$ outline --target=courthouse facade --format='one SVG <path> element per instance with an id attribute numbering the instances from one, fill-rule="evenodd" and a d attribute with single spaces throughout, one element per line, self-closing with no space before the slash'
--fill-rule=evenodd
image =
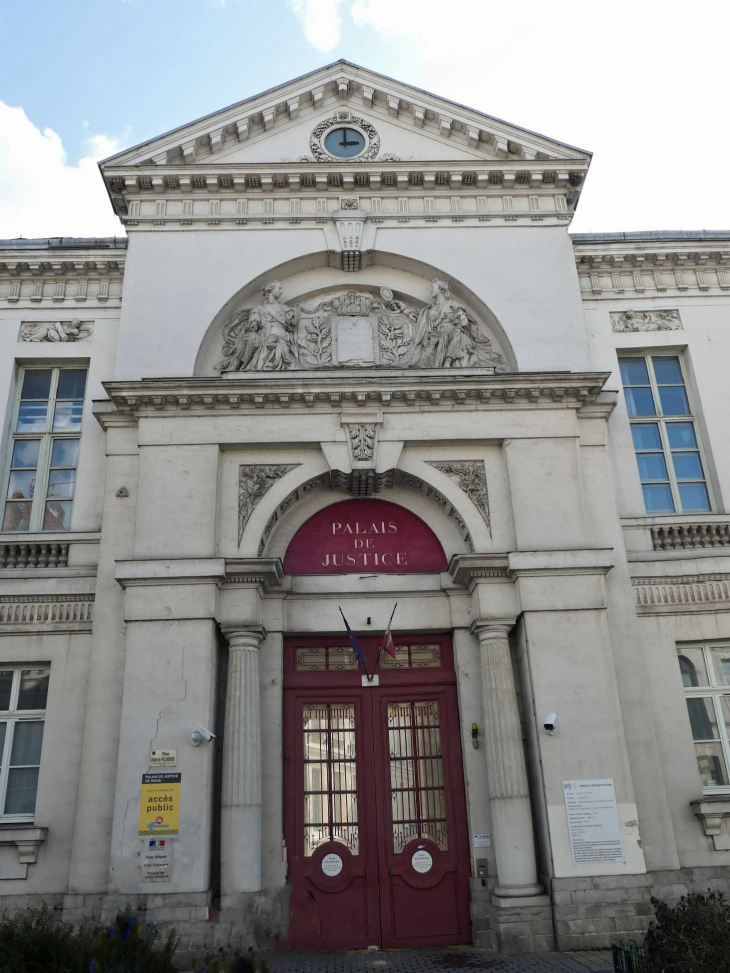
<path id="1" fill-rule="evenodd" d="M 642 935 L 652 910 L 648 898 L 730 885 L 730 425 L 722 364 L 730 357 L 730 232 L 569 234 L 591 154 L 341 61 L 116 155 L 99 168 L 128 239 L 0 240 L 0 359 L 3 419 L 0 573 L 0 909 L 50 901 L 71 920 L 130 906 L 152 920 L 177 923 L 186 950 L 231 940 L 306 949 L 470 943 L 514 951 L 588 948 Z M 394 657 L 378 649 L 394 605 Z M 342 615 L 358 638 L 365 662 L 354 657 Z"/>

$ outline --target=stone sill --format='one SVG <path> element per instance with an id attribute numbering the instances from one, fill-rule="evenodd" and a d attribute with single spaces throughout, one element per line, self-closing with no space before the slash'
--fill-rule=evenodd
<path id="1" fill-rule="evenodd" d="M 36 862 L 40 844 L 47 839 L 48 829 L 19 823 L 14 823 L 7 825 L 0 824 L 0 848 L 14 845 L 17 850 L 17 863 L 10 873 L 3 871 L 0 875 L 0 879 L 26 879 L 28 865 Z"/>

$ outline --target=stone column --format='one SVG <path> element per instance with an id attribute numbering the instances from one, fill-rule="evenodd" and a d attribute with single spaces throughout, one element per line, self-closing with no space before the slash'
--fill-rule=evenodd
<path id="1" fill-rule="evenodd" d="M 261 889 L 261 812 L 262 798 L 259 660 L 258 655 L 260 642 L 265 636 L 265 630 L 259 626 L 236 629 L 223 628 L 229 644 L 229 656 L 224 729 L 221 838 L 221 882 L 223 896 Z"/>
<path id="2" fill-rule="evenodd" d="M 493 893 L 498 897 L 515 898 L 540 895 L 543 889 L 538 885 L 533 828 L 526 766 L 519 713 L 508 636 L 513 623 L 513 619 L 500 619 L 492 621 L 477 621 L 471 627 L 477 635 L 480 645 L 485 746 L 498 883 Z"/>

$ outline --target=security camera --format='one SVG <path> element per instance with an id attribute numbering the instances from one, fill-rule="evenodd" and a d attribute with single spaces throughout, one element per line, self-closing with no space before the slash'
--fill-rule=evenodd
<path id="1" fill-rule="evenodd" d="M 205 742 L 210 742 L 216 735 L 206 728 L 197 723 L 191 734 L 191 744 L 196 747 Z"/>
<path id="2" fill-rule="evenodd" d="M 550 713 L 544 718 L 543 725 L 546 732 L 551 735 L 554 734 L 557 722 L 557 713 Z"/>

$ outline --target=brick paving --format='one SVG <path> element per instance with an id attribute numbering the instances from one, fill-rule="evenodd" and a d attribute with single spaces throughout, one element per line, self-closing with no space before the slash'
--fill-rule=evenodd
<path id="1" fill-rule="evenodd" d="M 271 951 L 267 955 L 270 973 L 448 973 L 462 971 L 466 973 L 561 973 L 605 973 L 612 970 L 611 955 L 609 950 L 562 953 L 553 952 L 514 956 L 504 956 L 488 950 L 465 947 L 449 948 L 424 947 L 415 949 L 329 952 L 285 952 Z"/>

